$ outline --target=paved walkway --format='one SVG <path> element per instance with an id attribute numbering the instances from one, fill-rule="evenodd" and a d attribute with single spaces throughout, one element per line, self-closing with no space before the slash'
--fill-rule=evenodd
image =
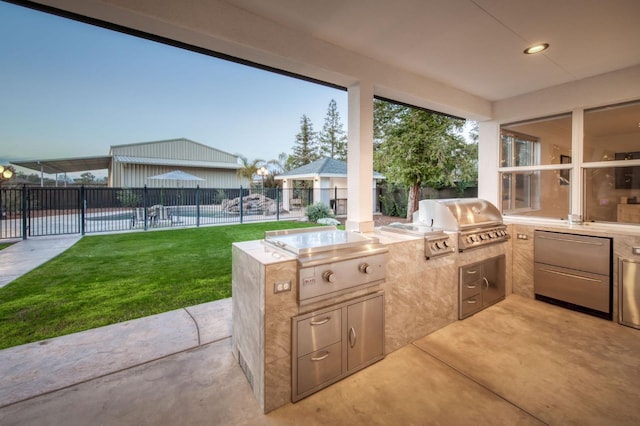
<path id="1" fill-rule="evenodd" d="M 6 349 L 0 352 L 0 408 L 114 373 L 227 338 L 231 337 L 231 299 L 229 298 L 72 334 Z M 8 283 L 60 254 L 77 242 L 81 237 L 77 235 L 70 236 L 40 237 L 18 242 L 10 247 L 0 251 L 0 288 Z"/>
<path id="2" fill-rule="evenodd" d="M 38 237 L 20 241 L 7 248 L 0 250 L 0 287 L 2 287 L 19 277 L 36 268 L 62 253 L 82 238 L 79 234 Z"/>

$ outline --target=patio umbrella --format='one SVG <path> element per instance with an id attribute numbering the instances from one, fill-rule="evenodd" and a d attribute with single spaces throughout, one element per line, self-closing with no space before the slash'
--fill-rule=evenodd
<path id="1" fill-rule="evenodd" d="M 176 186 L 179 181 L 205 181 L 205 179 L 199 177 L 179 170 L 176 170 L 162 174 L 148 177 L 148 179 L 161 180 L 176 180 Z M 183 191 L 180 190 L 180 192 L 176 194 L 177 198 L 176 206 L 181 206 L 183 200 L 181 200 L 183 194 L 179 193 Z M 161 203 L 164 204 L 163 197 L 161 193 Z M 172 214 L 176 214 L 175 212 Z"/>

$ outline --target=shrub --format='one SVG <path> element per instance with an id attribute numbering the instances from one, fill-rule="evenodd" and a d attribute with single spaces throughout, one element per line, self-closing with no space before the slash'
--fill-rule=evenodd
<path id="1" fill-rule="evenodd" d="M 139 205 L 141 197 L 133 191 L 129 189 L 123 189 L 116 194 L 116 197 L 123 207 L 135 207 Z"/>
<path id="2" fill-rule="evenodd" d="M 329 218 L 333 217 L 332 211 L 331 211 L 330 207 L 323 203 L 319 202 L 320 203 L 315 203 L 311 205 L 307 206 L 306 211 L 309 221 L 313 222 L 317 222 L 318 219 L 325 218 Z"/>

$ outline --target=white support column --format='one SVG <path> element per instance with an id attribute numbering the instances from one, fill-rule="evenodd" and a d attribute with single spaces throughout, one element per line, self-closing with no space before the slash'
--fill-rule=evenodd
<path id="1" fill-rule="evenodd" d="M 500 164 L 500 127 L 498 122 L 494 121 L 479 122 L 479 144 L 478 148 L 479 152 L 478 169 L 478 197 L 485 199 L 496 205 L 501 211 L 500 192 L 500 184 L 499 175 L 496 171 Z"/>
<path id="2" fill-rule="evenodd" d="M 366 82 L 362 82 L 348 88 L 348 153 L 347 157 L 348 167 L 347 173 L 348 191 L 347 216 L 346 229 L 350 231 L 369 232 L 374 232 L 373 211 L 373 193 L 372 189 L 373 171 L 373 84 Z"/>
<path id="3" fill-rule="evenodd" d="M 291 195 L 290 183 L 291 183 L 290 179 L 284 179 L 282 182 L 282 190 L 283 188 L 282 194 L 283 194 L 281 202 L 282 202 L 282 208 L 287 211 L 290 211 L 290 200 L 292 193 Z"/>

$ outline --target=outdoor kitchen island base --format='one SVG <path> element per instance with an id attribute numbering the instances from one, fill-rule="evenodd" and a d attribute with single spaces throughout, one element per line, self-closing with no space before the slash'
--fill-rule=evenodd
<path id="1" fill-rule="evenodd" d="M 232 289 L 233 318 L 232 349 L 244 373 L 263 412 L 269 412 L 292 401 L 292 318 L 321 310 L 331 305 L 341 306 L 346 302 L 384 290 L 384 351 L 386 355 L 422 337 L 458 320 L 458 271 L 460 266 L 477 262 L 504 254 L 510 263 L 510 242 L 490 246 L 480 250 L 472 250 L 427 260 L 424 249 L 424 238 L 376 231 L 373 235 L 388 248 L 385 278 L 383 282 L 356 288 L 346 294 L 337 295 L 331 299 L 300 306 L 298 302 L 298 267 L 295 255 L 271 248 L 262 241 L 234 243 L 232 249 L 233 268 Z M 507 271 L 507 294 L 510 294 L 510 267 Z"/>

